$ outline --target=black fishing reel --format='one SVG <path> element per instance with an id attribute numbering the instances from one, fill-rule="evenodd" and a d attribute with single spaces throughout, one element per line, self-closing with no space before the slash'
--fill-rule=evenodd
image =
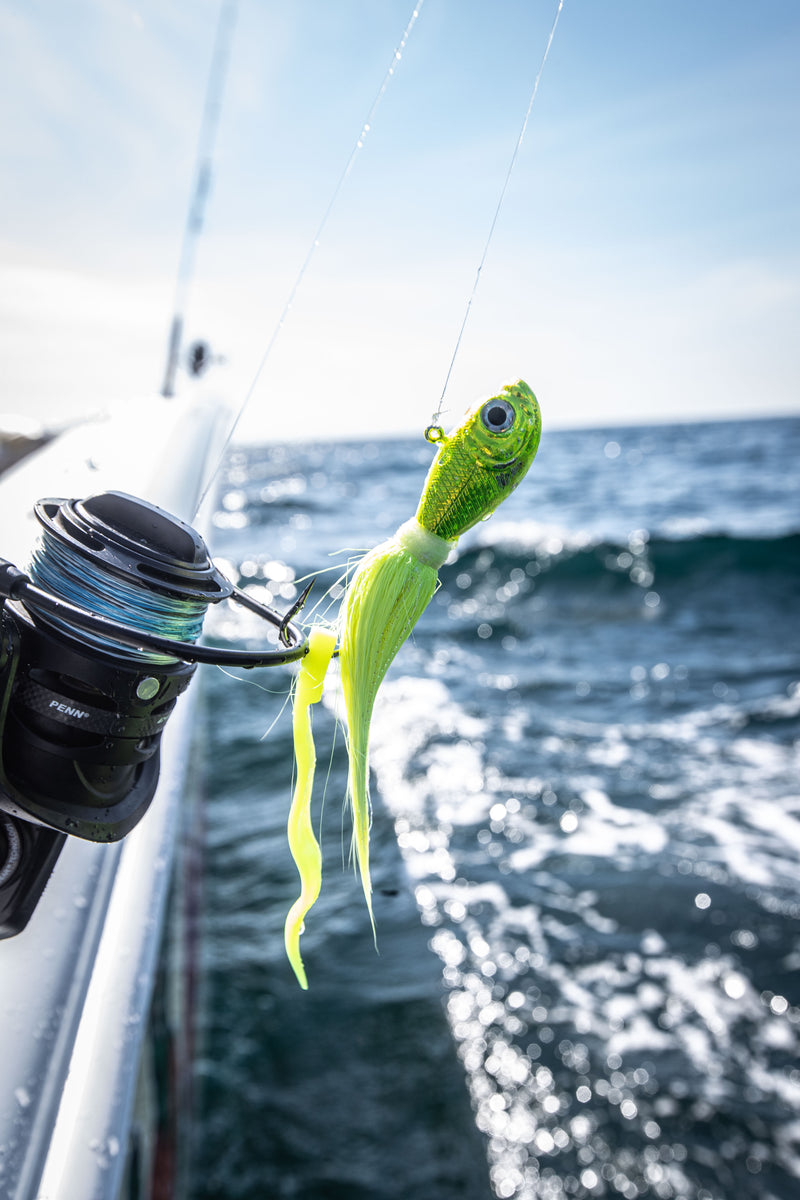
<path id="1" fill-rule="evenodd" d="M 307 652 L 306 635 L 291 621 L 308 594 L 304 592 L 289 613 L 281 615 L 241 592 L 213 565 L 202 538 L 194 529 L 157 507 L 120 492 L 107 492 L 82 500 L 41 500 L 34 509 L 43 531 L 28 574 L 0 559 L 0 937 L 16 933 L 25 925 L 67 834 L 96 842 L 118 842 L 140 821 L 154 796 L 159 775 L 161 734 L 180 694 L 187 688 L 199 662 L 252 667 L 287 663 Z M 195 645 L 207 607 L 228 598 L 240 603 L 278 628 L 278 644 L 255 653 Z"/>

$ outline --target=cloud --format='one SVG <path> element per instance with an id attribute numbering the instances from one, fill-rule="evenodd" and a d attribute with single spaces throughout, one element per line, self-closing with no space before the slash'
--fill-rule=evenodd
<path id="1" fill-rule="evenodd" d="M 171 283 L 165 278 L 136 282 L 41 266 L 15 264 L 7 260 L 2 265 L 3 288 L 0 292 L 0 357 L 4 364 L 0 393 L 0 410 L 22 410 L 54 424 L 106 408 L 111 401 L 158 389 L 165 350 Z"/>

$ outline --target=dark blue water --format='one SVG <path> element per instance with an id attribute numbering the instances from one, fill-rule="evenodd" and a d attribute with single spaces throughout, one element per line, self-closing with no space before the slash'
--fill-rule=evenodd
<path id="1" fill-rule="evenodd" d="M 800 1192 L 800 618 L 800 419 L 682 426 L 546 433 L 530 476 L 493 518 L 465 537 L 441 574 L 442 587 L 392 668 L 379 697 L 373 730 L 376 955 L 359 887 L 346 861 L 350 830 L 341 810 L 346 768 L 334 687 L 315 715 L 325 864 L 322 896 L 302 938 L 311 991 L 301 994 L 283 956 L 282 927 L 297 884 L 284 836 L 292 772 L 287 670 L 232 680 L 218 671 L 206 675 L 208 775 L 204 957 L 207 995 L 194 1197 L 335 1200 L 648 1197 L 688 1200 L 794 1200 Z M 302 575 L 325 569 L 332 585 L 349 553 L 375 545 L 413 513 L 432 450 L 421 440 L 240 450 L 230 458 L 217 525 L 217 549 L 254 593 L 287 607 Z M 214 636 L 249 641 L 263 636 L 254 619 L 233 611 L 215 615 Z"/>

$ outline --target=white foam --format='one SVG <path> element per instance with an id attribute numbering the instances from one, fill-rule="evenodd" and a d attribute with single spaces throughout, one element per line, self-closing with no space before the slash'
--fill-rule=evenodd
<path id="1" fill-rule="evenodd" d="M 520 1198 L 543 1197 L 541 1164 L 575 1144 L 565 1111 L 584 1101 L 589 1122 L 598 1103 L 615 1105 L 644 1148 L 659 1137 L 682 1088 L 710 1113 L 725 1106 L 742 1077 L 765 1103 L 778 1102 L 787 1119 L 774 1119 L 771 1135 L 782 1171 L 800 1166 L 791 1128 L 800 1100 L 797 1072 L 789 1078 L 780 1063 L 800 1058 L 800 1015 L 781 997 L 758 993 L 740 959 L 758 940 L 744 928 L 720 949 L 701 950 L 702 934 L 693 934 L 697 957 L 690 961 L 656 928 L 643 931 L 638 949 L 626 948 L 626 917 L 605 911 L 605 863 L 622 882 L 628 872 L 665 871 L 685 897 L 685 921 L 703 919 L 713 940 L 721 888 L 731 889 L 771 912 L 797 910 L 797 865 L 800 848 L 797 747 L 754 735 L 742 707 L 723 704 L 650 722 L 608 725 L 547 715 L 550 732 L 531 746 L 531 772 L 522 778 L 498 766 L 497 743 L 512 741 L 517 765 L 531 724 L 518 709 L 490 709 L 478 719 L 456 704 L 442 677 L 392 680 L 382 689 L 374 722 L 372 759 L 381 793 L 392 811 L 425 923 L 435 928 L 430 946 L 441 959 L 451 1025 L 467 1075 L 478 1126 L 487 1133 L 495 1189 Z M 696 1198 L 700 1194 L 681 1166 L 677 1157 L 656 1162 L 637 1152 L 636 1169 L 659 1184 L 659 1194 Z M 658 1110 L 645 1083 L 661 1062 L 677 1098 L 660 1090 Z M 554 1043 L 563 1048 L 564 1070 L 555 1075 L 536 1059 Z M 772 712 L 799 704 L 794 690 L 759 702 L 759 712 Z M 597 1181 L 610 1150 L 590 1132 L 584 1140 L 593 1150 Z M 618 795 L 608 784 L 617 771 L 628 782 Z M 609 945 L 600 958 L 585 954 L 588 930 L 590 946 Z M 576 872 L 576 864 L 595 864 L 598 874 Z M 588 1047 L 603 1048 L 604 1060 L 590 1059 Z M 654 755 L 662 768 L 656 779 L 650 765 Z M 637 793 L 637 774 L 647 786 Z"/>

